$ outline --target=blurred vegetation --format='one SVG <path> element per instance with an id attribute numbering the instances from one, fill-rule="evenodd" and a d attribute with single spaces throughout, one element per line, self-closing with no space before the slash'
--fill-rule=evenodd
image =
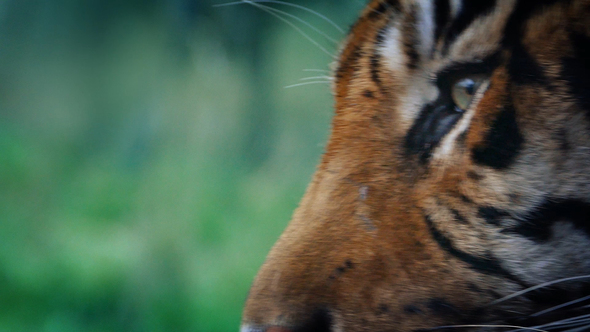
<path id="1" fill-rule="evenodd" d="M 0 331 L 237 331 L 244 299 L 252 279 L 270 247 L 286 225 L 313 172 L 329 130 L 332 102 L 328 84 L 314 84 L 284 89 L 304 78 L 324 74 L 303 69 L 327 69 L 332 58 L 306 39 L 299 31 L 265 11 L 246 4 L 216 8 L 217 0 L 0 0 Z M 297 1 L 296 3 L 328 16 L 346 29 L 363 5 L 363 0 Z M 266 3 L 306 21 L 339 41 L 344 35 L 319 17 L 295 7 Z M 295 18 L 283 15 L 335 55 L 337 47 Z"/>

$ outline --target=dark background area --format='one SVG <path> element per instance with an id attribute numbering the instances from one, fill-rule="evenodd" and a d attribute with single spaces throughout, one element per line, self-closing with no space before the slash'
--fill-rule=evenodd
<path id="1" fill-rule="evenodd" d="M 247 290 L 264 257 L 289 220 L 313 172 L 327 138 L 332 110 L 331 88 L 324 77 L 339 47 L 320 33 L 340 41 L 345 35 L 312 12 L 279 3 L 263 3 L 285 13 L 269 12 L 248 4 L 215 7 L 221 1 L 191 0 L 51 0 L 0 0 L 0 331 L 237 331 Z M 291 1 L 326 16 L 346 30 L 363 6 L 363 0 Z M 328 54 L 308 40 L 304 34 L 314 39 Z M 272 16 L 277 14 L 297 27 Z M 288 85 L 315 82 L 286 89 Z"/>

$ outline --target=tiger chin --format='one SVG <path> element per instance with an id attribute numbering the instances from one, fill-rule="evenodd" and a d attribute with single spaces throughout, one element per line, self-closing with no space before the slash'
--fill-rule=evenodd
<path id="1" fill-rule="evenodd" d="M 580 331 L 590 326 L 584 315 L 589 315 L 590 276 L 590 1 L 512 0 L 371 0 L 345 39 L 334 72 L 335 115 L 325 154 L 290 224 L 272 249 L 254 281 L 245 304 L 241 330 L 245 332 L 468 331 L 478 330 L 511 331 L 523 329 Z"/>

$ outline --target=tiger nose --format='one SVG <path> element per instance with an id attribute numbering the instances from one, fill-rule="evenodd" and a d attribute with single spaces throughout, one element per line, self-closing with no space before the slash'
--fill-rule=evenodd
<path id="1" fill-rule="evenodd" d="M 275 325 L 260 325 L 245 323 L 241 326 L 240 332 L 332 332 L 332 315 L 326 310 L 315 310 L 312 315 L 301 324 L 295 324 L 288 327 Z"/>

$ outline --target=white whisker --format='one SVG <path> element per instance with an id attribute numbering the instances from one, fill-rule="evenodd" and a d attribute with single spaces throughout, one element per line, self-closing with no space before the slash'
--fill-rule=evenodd
<path id="1" fill-rule="evenodd" d="M 311 77 L 303 78 L 300 79 L 301 81 L 317 79 L 324 79 L 330 82 L 333 81 L 333 78 L 329 76 L 315 76 Z"/>
<path id="2" fill-rule="evenodd" d="M 322 46 L 307 34 L 300 28 L 298 27 L 292 22 L 271 10 L 268 9 L 267 6 L 261 5 L 253 1 L 249 0 L 243 0 L 237 3 L 246 3 L 258 8 L 263 11 L 271 15 L 287 24 L 293 28 L 301 34 L 306 39 L 332 58 L 334 57 L 333 54 L 328 51 Z M 233 4 L 238 4 L 236 3 L 230 3 Z"/>
<path id="3" fill-rule="evenodd" d="M 318 69 L 303 69 L 304 72 L 323 72 L 327 73 L 331 72 L 330 70 Z"/>
<path id="4" fill-rule="evenodd" d="M 307 82 L 295 84 L 287 86 L 284 87 L 287 88 L 291 88 L 295 87 L 308 85 L 315 84 L 329 84 L 332 82 L 324 81 L 313 81 L 311 82 Z"/>
<path id="5" fill-rule="evenodd" d="M 555 306 L 541 311 L 533 314 L 532 313 L 531 317 L 536 317 L 562 308 L 570 305 L 574 304 L 590 299 L 590 295 L 574 300 Z"/>
<path id="6" fill-rule="evenodd" d="M 590 275 L 582 275 L 584 276 L 579 276 L 560 279 L 548 282 L 543 283 L 512 294 L 491 302 L 489 306 L 495 305 L 505 301 L 522 295 L 538 289 L 550 286 L 556 284 L 565 282 L 578 280 L 585 279 L 590 279 Z"/>
<path id="7" fill-rule="evenodd" d="M 590 323 L 589 325 L 585 325 L 585 326 L 574 329 L 570 329 L 565 331 L 566 332 L 579 332 L 584 331 L 588 329 L 590 329 Z"/>
<path id="8" fill-rule="evenodd" d="M 308 27 L 322 36 L 334 44 L 337 45 L 339 42 L 325 33 L 308 22 L 292 14 L 271 7 L 258 4 L 258 5 L 268 9 L 278 14 L 281 14 L 296 20 Z M 262 2 L 260 1 L 254 1 L 257 2 Z"/>
<path id="9" fill-rule="evenodd" d="M 584 314 L 586 315 L 581 315 L 560 320 L 549 323 L 536 326 L 532 327 L 534 328 L 545 329 L 549 329 L 553 327 L 560 328 L 574 326 L 579 326 L 580 324 L 584 324 L 588 323 L 588 318 L 590 318 L 590 314 Z"/>
<path id="10" fill-rule="evenodd" d="M 331 25 L 341 33 L 346 33 L 343 29 L 331 20 L 325 16 L 309 8 L 299 5 L 283 1 L 273 0 L 252 0 L 252 2 L 263 3 L 273 3 L 293 7 L 310 13 L 322 19 Z M 214 5 L 214 7 L 218 7 L 234 5 L 239 4 L 245 1 L 235 1 L 237 2 L 232 2 L 224 4 Z"/>
<path id="11" fill-rule="evenodd" d="M 440 326 L 433 328 L 429 328 L 428 330 L 442 329 L 463 328 L 510 328 L 520 330 L 526 330 L 540 332 L 547 332 L 546 330 L 530 327 L 525 327 L 513 325 L 489 325 L 485 324 L 479 325 L 474 325 L 470 324 L 468 325 L 454 325 Z"/>

